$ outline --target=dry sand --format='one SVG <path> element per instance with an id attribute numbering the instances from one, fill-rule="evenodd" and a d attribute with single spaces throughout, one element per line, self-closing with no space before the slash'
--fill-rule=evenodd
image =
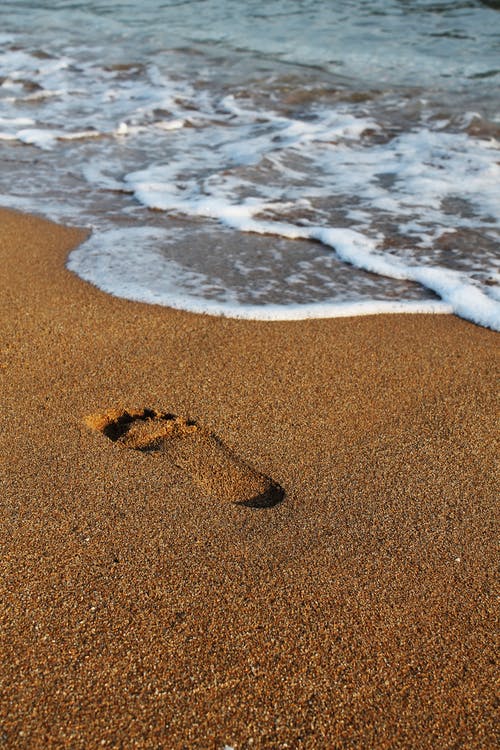
<path id="1" fill-rule="evenodd" d="M 497 527 L 494 429 L 497 334 L 449 316 L 391 316 L 281 323 L 259 323 L 212 318 L 114 299 L 78 279 L 64 268 L 66 254 L 85 234 L 31 217 L 1 210 L 2 322 L 1 361 L 1 696 L 0 747 L 13 748 L 356 748 L 491 748 L 495 747 L 495 531 Z M 96 412 L 146 407 L 201 421 L 241 458 L 286 489 L 285 501 L 266 508 L 245 507 L 204 489 L 189 469 L 166 454 L 130 450 L 84 424 Z"/>

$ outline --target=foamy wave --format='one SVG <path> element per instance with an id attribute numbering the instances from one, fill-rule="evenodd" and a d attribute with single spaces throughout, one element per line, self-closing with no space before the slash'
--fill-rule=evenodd
<path id="1" fill-rule="evenodd" d="M 139 201 L 150 208 L 197 217 L 216 219 L 226 226 L 239 231 L 297 239 L 315 240 L 333 249 L 340 259 L 360 269 L 387 277 L 417 282 L 439 296 L 450 311 L 477 324 L 500 330 L 500 305 L 485 285 L 482 289 L 470 274 L 421 262 L 414 251 L 408 250 L 402 257 L 381 250 L 381 242 L 360 231 L 311 224 L 299 225 L 274 219 L 265 221 L 259 215 L 289 211 L 293 203 L 285 200 L 288 196 L 286 186 L 277 196 L 284 200 L 269 202 L 255 197 L 238 202 L 228 200 L 239 188 L 234 179 L 221 172 L 204 179 L 180 180 L 182 171 L 173 163 L 128 175 L 125 182 Z M 431 230 L 428 213 L 432 213 L 434 236 L 448 228 L 449 220 L 442 205 L 447 196 L 459 198 L 477 209 L 493 225 L 499 225 L 500 209 L 498 198 L 499 169 L 490 154 L 499 145 L 493 142 L 475 142 L 461 134 L 436 133 L 426 130 L 403 136 L 381 147 L 373 147 L 354 162 L 351 146 L 342 146 L 339 159 L 335 149 L 328 154 L 336 167 L 337 191 L 340 185 L 354 194 L 351 171 L 356 171 L 357 197 L 365 200 L 367 207 L 414 217 L 407 227 L 410 236 L 426 226 Z M 319 128 L 296 128 L 293 149 L 301 149 L 304 130 L 309 143 L 316 140 Z M 379 176 L 386 174 L 392 177 L 392 190 L 383 189 L 377 183 Z M 454 226 L 468 226 L 470 218 L 453 216 Z M 266 185 L 260 192 L 270 192 Z M 428 244 L 428 237 L 424 237 L 423 244 Z M 254 151 L 254 161 L 260 155 Z"/>
<path id="2" fill-rule="evenodd" d="M 333 317 L 395 312 L 454 313 L 467 320 L 500 331 L 500 303 L 477 288 L 464 275 L 441 268 L 424 266 L 412 266 L 391 255 L 377 253 L 375 243 L 358 232 L 347 229 L 316 227 L 306 228 L 272 222 L 258 222 L 239 212 L 224 211 L 219 217 L 225 224 L 240 231 L 264 234 L 274 234 L 292 239 L 314 239 L 333 249 L 340 259 L 361 269 L 393 278 L 418 282 L 438 295 L 442 301 L 409 302 L 369 301 L 275 305 L 253 305 L 230 302 L 216 302 L 202 297 L 205 279 L 201 274 L 191 273 L 172 261 L 164 262 L 155 244 L 172 240 L 167 234 L 143 228 L 133 232 L 132 237 L 136 244 L 135 254 L 123 252 L 123 231 L 109 232 L 104 236 L 96 236 L 73 252 L 68 259 L 68 268 L 105 291 L 120 297 L 215 315 L 261 320 L 277 320 Z M 179 293 L 187 280 L 196 282 L 198 293 L 194 295 L 185 289 Z M 212 216 L 214 209 L 212 204 L 209 209 Z"/>
<path id="3" fill-rule="evenodd" d="M 494 137 L 472 138 L 465 130 L 478 115 L 464 113 L 456 119 L 426 109 L 425 100 L 411 106 L 394 92 L 373 92 L 364 99 L 342 97 L 326 86 L 323 98 L 295 88 L 302 72 L 297 68 L 288 90 L 285 75 L 282 93 L 275 76 L 230 88 L 201 56 L 196 83 L 174 67 L 178 57 L 147 53 L 136 62 L 117 63 L 101 46 L 98 55 L 88 55 L 87 45 L 62 45 L 58 54 L 25 48 L 10 37 L 0 53 L 1 149 L 21 149 L 26 159 L 8 158 L 16 164 L 17 188 L 9 175 L 0 176 L 0 193 L 11 191 L 15 205 L 94 227 L 94 236 L 70 256 L 69 268 L 111 294 L 213 314 L 271 320 L 391 312 L 452 312 L 478 324 L 500 329 L 500 294 L 496 288 L 500 218 L 498 141 Z M 288 241 L 291 258 L 302 240 L 309 253 L 290 261 L 269 245 L 238 255 L 238 244 L 246 233 Z M 235 256 L 226 272 L 219 272 L 204 244 L 204 231 L 214 237 L 216 225 Z M 167 257 L 162 249 L 176 241 L 175 226 L 180 221 L 191 230 L 177 237 L 179 244 L 198 242 L 192 268 L 179 257 Z M 289 266 L 274 284 L 270 278 L 281 261 Z M 410 283 L 389 288 L 387 278 Z M 348 266 L 352 279 L 337 281 Z M 315 267 L 310 255 L 318 248 L 319 263 Z M 325 256 L 334 257 L 338 268 L 329 267 Z M 404 294 L 426 297 L 405 299 Z"/>
<path id="4" fill-rule="evenodd" d="M 164 258 L 158 248 L 174 239 L 169 232 L 146 227 L 125 230 L 112 230 L 94 235 L 70 254 L 67 267 L 86 280 L 112 295 L 144 303 L 162 305 L 197 313 L 251 320 L 276 321 L 316 318 L 344 317 L 385 313 L 449 313 L 453 311 L 451 305 L 438 301 L 374 301 L 338 302 L 282 305 L 276 304 L 256 305 L 206 299 L 202 296 L 207 280 L 203 275 L 188 271 L 179 264 Z M 187 284 L 195 288 L 197 293 L 178 290 Z M 135 253 L 125 252 L 130 246 L 135 246 Z"/>

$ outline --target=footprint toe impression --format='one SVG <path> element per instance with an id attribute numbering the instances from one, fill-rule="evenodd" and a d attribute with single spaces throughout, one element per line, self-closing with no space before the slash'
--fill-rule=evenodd
<path id="1" fill-rule="evenodd" d="M 85 421 L 88 426 L 101 432 L 112 441 L 128 448 L 164 458 L 185 470 L 207 495 L 216 499 L 253 507 L 271 507 L 283 500 L 285 493 L 282 487 L 269 477 L 257 471 L 239 457 L 216 435 L 192 420 L 188 420 L 170 413 L 147 409 L 135 410 L 111 410 L 87 417 Z"/>

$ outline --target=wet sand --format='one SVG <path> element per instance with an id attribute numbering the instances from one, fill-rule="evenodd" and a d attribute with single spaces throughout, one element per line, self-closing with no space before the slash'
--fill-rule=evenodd
<path id="1" fill-rule="evenodd" d="M 0 746 L 8 748 L 387 748 L 492 748 L 496 745 L 495 683 L 497 482 L 494 438 L 498 335 L 450 316 L 401 315 L 285 323 L 257 323 L 200 316 L 111 298 L 64 269 L 66 253 L 85 233 L 1 210 L 1 460 Z M 196 466 L 211 475 L 196 443 L 183 445 L 182 461 L 167 451 L 133 450 L 88 425 L 89 414 L 147 408 L 201 423 L 240 461 L 285 488 L 285 499 L 269 508 L 238 505 L 238 479 L 231 478 L 231 492 L 218 492 L 217 477 L 204 484 L 196 481 Z"/>

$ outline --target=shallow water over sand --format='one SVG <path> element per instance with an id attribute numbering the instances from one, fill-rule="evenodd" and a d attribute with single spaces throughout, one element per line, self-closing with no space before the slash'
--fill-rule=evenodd
<path id="1" fill-rule="evenodd" d="M 497 93 L 500 13 L 480 2 L 281 3 L 207 1 L 202 3 L 110 2 L 7 3 L 3 6 L 0 57 L 0 203 L 42 213 L 56 220 L 93 227 L 93 237 L 70 256 L 69 268 L 107 291 L 134 299 L 212 313 L 261 318 L 286 318 L 397 310 L 453 311 L 482 325 L 500 328 L 498 245 L 500 219 Z"/>

